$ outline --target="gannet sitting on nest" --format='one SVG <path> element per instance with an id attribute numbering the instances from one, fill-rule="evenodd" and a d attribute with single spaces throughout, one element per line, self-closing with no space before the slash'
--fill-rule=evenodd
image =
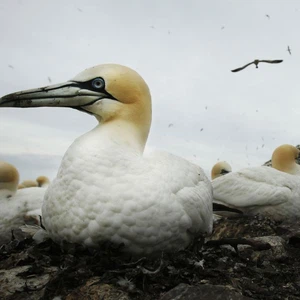
<path id="1" fill-rule="evenodd" d="M 49 179 L 47 178 L 49 177 L 43 176 L 38 176 L 36 180 L 39 187 L 48 187 L 50 183 Z"/>
<path id="2" fill-rule="evenodd" d="M 38 176 L 35 181 L 33 180 L 25 180 L 20 184 L 18 185 L 18 189 L 20 189 L 32 187 L 48 187 L 48 186 L 50 183 L 49 179 L 45 176 Z"/>
<path id="3" fill-rule="evenodd" d="M 217 162 L 213 167 L 211 171 L 211 180 L 213 180 L 217 178 L 225 175 L 233 171 L 230 165 L 225 161 L 219 161 L 221 162 Z M 225 212 L 222 210 L 221 209 L 222 213 L 221 217 L 218 213 L 218 210 L 216 206 L 216 204 L 214 204 L 214 213 L 213 215 L 214 223 L 218 221 L 220 219 L 225 216 L 235 216 L 236 214 L 236 210 L 233 211 L 233 213 L 231 209 L 228 213 L 229 208 L 226 207 L 226 212 Z M 242 212 L 238 211 L 238 215 L 242 214 L 240 213 Z"/>
<path id="4" fill-rule="evenodd" d="M 214 180 L 214 179 L 227 174 L 231 172 L 232 172 L 231 166 L 225 161 L 219 161 L 221 162 L 217 162 L 213 167 L 211 171 L 211 179 Z"/>
<path id="5" fill-rule="evenodd" d="M 300 153 L 300 151 L 295 147 L 291 145 L 285 144 L 284 144 L 275 149 L 272 155 L 272 167 L 280 171 L 288 173 L 294 175 L 300 175 L 300 165 L 297 164 L 295 160 L 299 157 Z"/>
<path id="6" fill-rule="evenodd" d="M 18 185 L 18 189 L 28 188 L 33 187 L 38 187 L 38 185 L 37 181 L 31 180 L 25 180 L 20 184 Z"/>
<path id="7" fill-rule="evenodd" d="M 0 199 L 6 198 L 10 198 L 16 194 L 17 188 L 19 181 L 19 173 L 18 171 L 13 165 L 3 161 L 0 161 Z"/>
<path id="8" fill-rule="evenodd" d="M 238 172 L 232 172 L 224 176 L 217 178 L 212 181 L 214 198 L 214 210 L 220 210 L 220 205 L 222 205 L 224 210 L 226 207 L 237 210 L 249 215 L 253 215 L 260 214 L 278 220 L 300 218 L 300 177 L 296 175 L 300 167 L 295 163 L 295 159 L 299 156 L 299 150 L 295 147 L 291 145 L 282 145 L 273 152 L 272 159 L 272 167 L 262 166 L 258 167 L 246 168 Z"/>
<path id="9" fill-rule="evenodd" d="M 34 187 L 25 189 L 17 190 L 19 179 L 19 172 L 14 166 L 6 162 L 0 161 L 0 244 L 1 244 L 11 241 L 11 232 L 13 231 L 15 236 L 19 238 L 24 236 L 19 229 L 19 227 L 25 224 L 39 224 L 39 215 L 41 215 L 41 211 L 42 203 L 45 191 L 45 188 L 40 188 Z"/>
<path id="10" fill-rule="evenodd" d="M 144 158 L 143 153 L 151 123 L 151 98 L 148 86 L 136 72 L 124 66 L 113 64 L 104 64 L 85 70 L 70 81 L 65 83 L 33 90 L 23 91 L 5 96 L 0 101 L 1 107 L 38 107 L 45 106 L 70 107 L 94 115 L 99 123 L 94 129 L 75 140 L 65 154 L 56 178 L 51 183 L 45 195 L 42 211 L 43 223 L 50 237 L 59 244 L 64 241 L 82 244 L 89 247 L 97 247 L 103 242 L 108 241 L 118 244 L 124 243 L 123 251 L 139 254 L 148 254 L 160 251 L 174 251 L 186 247 L 196 235 L 212 232 L 212 187 L 201 168 L 181 158 L 168 153 L 159 152 Z"/>

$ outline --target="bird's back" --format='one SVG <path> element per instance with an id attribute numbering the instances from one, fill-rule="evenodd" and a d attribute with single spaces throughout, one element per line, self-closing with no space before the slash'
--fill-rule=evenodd
<path id="1" fill-rule="evenodd" d="M 212 182 L 215 202 L 230 207 L 240 209 L 246 213 L 253 214 L 259 213 L 273 217 L 276 219 L 282 218 L 283 215 L 300 215 L 300 178 L 297 176 L 288 174 L 266 166 L 261 166 L 263 167 L 245 168 L 238 172 L 233 172 L 222 177 L 217 178 Z"/>

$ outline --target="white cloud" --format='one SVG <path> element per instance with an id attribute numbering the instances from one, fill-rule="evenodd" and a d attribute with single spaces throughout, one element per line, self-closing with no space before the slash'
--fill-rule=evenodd
<path id="1" fill-rule="evenodd" d="M 207 171 L 218 159 L 226 159 L 236 169 L 249 165 L 258 165 L 269 159 L 274 148 L 283 143 L 299 144 L 298 122 L 300 114 L 298 94 L 298 72 L 300 44 L 297 29 L 300 25 L 300 19 L 294 2 L 248 1 L 189 1 L 188 5 L 183 1 L 136 1 L 125 2 L 120 0 L 108 1 L 43 1 L 34 0 L 28 1 L 2 0 L 0 9 L 1 56 L 0 61 L 1 73 L 0 87 L 1 95 L 19 90 L 49 85 L 48 76 L 53 83 L 65 82 L 82 70 L 96 64 L 110 62 L 125 64 L 137 70 L 148 81 L 153 97 L 153 121 L 148 146 L 167 150 L 190 159 L 194 159 Z M 4 109 L 0 108 L 0 153 L 4 158 L 8 155 L 20 155 L 20 160 L 28 154 L 61 156 L 74 139 L 95 126 L 95 120 L 87 115 L 69 109 Z M 234 74 L 229 71 L 256 58 L 283 58 L 284 62 L 278 65 L 261 64 L 258 70 L 253 66 Z M 291 57 L 286 50 L 288 44 L 292 50 Z M 168 123 L 173 123 L 174 127 L 168 128 Z M 270 21 L 265 15 L 270 14 Z"/>

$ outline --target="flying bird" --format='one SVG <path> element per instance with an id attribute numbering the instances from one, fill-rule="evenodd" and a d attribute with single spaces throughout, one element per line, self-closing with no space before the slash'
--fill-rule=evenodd
<path id="1" fill-rule="evenodd" d="M 288 45 L 287 50 L 291 56 L 291 49 Z"/>
<path id="2" fill-rule="evenodd" d="M 270 17 L 267 13 L 265 16 L 269 19 L 270 19 Z"/>
<path id="3" fill-rule="evenodd" d="M 252 62 L 247 64 L 242 67 L 234 69 L 235 70 L 230 70 L 233 72 L 238 72 L 244 69 L 252 64 L 255 64 L 256 68 L 258 68 L 258 64 L 262 62 L 268 63 L 275 64 L 283 62 L 283 60 L 259 60 L 257 59 Z"/>

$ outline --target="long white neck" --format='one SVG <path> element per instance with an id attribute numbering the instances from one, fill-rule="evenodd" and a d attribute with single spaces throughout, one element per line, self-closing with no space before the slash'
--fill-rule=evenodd
<path id="1" fill-rule="evenodd" d="M 115 147 L 120 149 L 124 149 L 131 150 L 136 153 L 142 155 L 143 153 L 147 138 L 143 132 L 141 132 L 140 128 L 129 122 L 119 119 L 114 121 L 96 125 L 94 129 L 87 133 L 77 139 L 74 144 L 83 144 L 87 147 L 101 150 L 106 149 L 111 149 Z"/>

